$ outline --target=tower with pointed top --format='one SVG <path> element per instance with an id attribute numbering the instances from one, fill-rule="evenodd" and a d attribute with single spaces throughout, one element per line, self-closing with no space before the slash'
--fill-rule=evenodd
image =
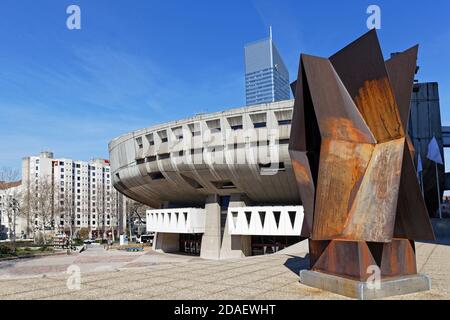
<path id="1" fill-rule="evenodd" d="M 272 27 L 270 26 L 268 38 L 247 44 L 245 47 L 245 78 L 246 100 L 246 105 L 254 105 L 264 103 L 268 103 L 290 99 L 289 74 L 287 69 L 273 41 L 272 31 Z"/>

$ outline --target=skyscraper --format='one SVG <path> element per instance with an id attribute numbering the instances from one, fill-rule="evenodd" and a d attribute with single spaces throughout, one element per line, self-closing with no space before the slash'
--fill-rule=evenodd
<path id="1" fill-rule="evenodd" d="M 270 27 L 270 34 L 269 38 L 250 43 L 245 46 L 245 67 L 246 105 L 252 105 L 273 102 L 290 99 L 289 74 L 287 69 L 272 39 L 272 30 Z"/>

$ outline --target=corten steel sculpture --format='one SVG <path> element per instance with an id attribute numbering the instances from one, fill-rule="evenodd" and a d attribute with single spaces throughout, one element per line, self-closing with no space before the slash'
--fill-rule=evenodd
<path id="1" fill-rule="evenodd" d="M 320 287 L 350 296 L 361 297 L 351 285 L 346 287 L 345 278 L 359 285 L 365 283 L 374 270 L 372 266 L 378 266 L 381 271 L 381 280 L 417 279 L 414 240 L 434 240 L 434 235 L 425 204 L 418 183 L 413 159 L 414 149 L 407 133 L 410 103 L 417 58 L 418 46 L 413 47 L 384 61 L 375 30 L 369 32 L 329 58 L 301 55 L 297 81 L 292 84 L 295 97 L 295 105 L 289 149 L 305 213 L 302 235 L 310 238 L 310 258 L 311 270 L 317 274 L 337 276 L 324 285 L 324 280 L 310 280 L 308 284 L 321 283 Z M 427 289 L 429 282 L 424 287 L 400 290 L 391 281 L 387 291 L 406 292 Z M 372 293 L 372 297 L 392 294 L 392 292 Z M 344 281 L 333 288 L 332 282 L 340 280 Z M 418 280 L 427 282 L 427 277 Z"/>

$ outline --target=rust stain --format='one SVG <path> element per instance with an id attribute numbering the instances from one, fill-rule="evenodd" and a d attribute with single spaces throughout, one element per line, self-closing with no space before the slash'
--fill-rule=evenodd
<path id="1" fill-rule="evenodd" d="M 359 185 L 359 181 L 362 179 L 370 160 L 374 146 L 370 144 L 361 144 L 344 141 L 330 140 L 322 140 L 318 179 L 320 182 L 317 187 L 316 198 L 315 213 L 312 236 L 314 240 L 328 240 L 340 236 L 345 226 L 348 214 L 348 203 L 354 191 L 355 186 Z"/>
<path id="2" fill-rule="evenodd" d="M 311 179 L 309 173 L 309 168 L 306 168 L 302 163 L 295 159 L 292 159 L 292 164 L 296 179 L 297 183 L 304 184 L 306 184 L 311 183 Z"/>
<path id="3" fill-rule="evenodd" d="M 376 145 L 366 173 L 351 208 L 348 220 L 345 227 L 344 233 L 344 237 L 349 239 L 370 241 L 375 242 L 390 242 L 394 233 L 395 218 L 400 182 L 400 175 L 402 166 L 403 154 L 403 150 L 405 143 L 405 138 L 400 139 Z"/>
<path id="4" fill-rule="evenodd" d="M 349 119 L 345 118 L 329 118 L 324 121 L 323 128 L 327 133 L 327 138 L 335 140 L 341 140 L 353 142 L 362 142 L 369 141 L 373 140 L 373 137 L 369 136 L 364 132 L 356 127 L 353 122 Z"/>
<path id="5" fill-rule="evenodd" d="M 397 104 L 388 79 L 387 77 L 375 80 L 369 80 L 365 81 L 363 86 L 359 89 L 358 94 L 355 98 L 356 104 L 367 124 L 378 142 L 383 142 L 404 137 L 405 133 L 403 129 Z"/>

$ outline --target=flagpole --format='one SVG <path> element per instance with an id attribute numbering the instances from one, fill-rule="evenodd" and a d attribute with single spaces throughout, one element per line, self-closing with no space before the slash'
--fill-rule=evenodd
<path id="1" fill-rule="evenodd" d="M 423 178 L 423 169 L 420 173 L 420 176 L 421 188 L 422 195 L 425 199 L 424 195 L 424 191 Z"/>
<path id="2" fill-rule="evenodd" d="M 418 166 L 420 160 L 421 171 L 420 169 L 419 176 L 419 181 L 421 189 L 421 192 L 424 199 L 425 199 L 424 194 L 423 176 L 423 166 L 421 158 L 421 150 L 420 139 L 418 139 Z"/>
<path id="3" fill-rule="evenodd" d="M 441 201 L 440 192 L 439 180 L 438 173 L 438 169 L 436 161 L 435 163 L 436 178 L 437 186 L 438 199 L 439 207 L 439 216 L 441 220 L 442 218 Z"/>

